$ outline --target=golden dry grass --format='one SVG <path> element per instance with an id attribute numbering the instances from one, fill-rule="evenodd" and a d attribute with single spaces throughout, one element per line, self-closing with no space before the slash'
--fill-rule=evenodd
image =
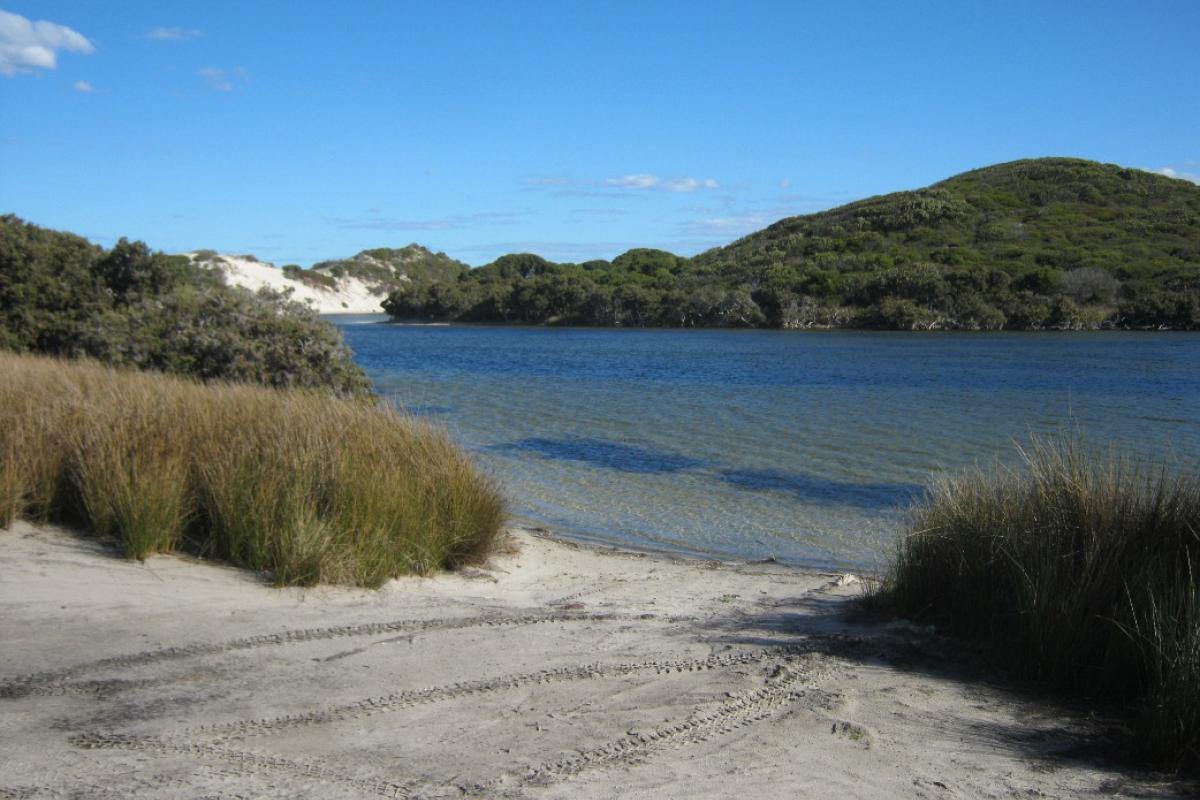
<path id="1" fill-rule="evenodd" d="M 278 584 L 345 583 L 375 587 L 396 575 L 427 572 L 479 559 L 492 549 L 505 518 L 504 503 L 495 487 L 442 430 L 367 401 L 334 398 L 326 394 L 238 385 L 205 384 L 158 374 L 116 370 L 93 364 L 0 353 L 0 527 L 17 517 L 61 521 L 119 541 L 131 558 L 180 549 L 270 573 Z"/>

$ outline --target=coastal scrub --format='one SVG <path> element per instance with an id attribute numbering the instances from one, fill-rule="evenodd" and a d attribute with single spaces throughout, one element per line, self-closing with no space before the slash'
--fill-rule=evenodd
<path id="1" fill-rule="evenodd" d="M 1123 709 L 1129 719 L 1131 748 L 1152 762 L 1171 767 L 1200 768 L 1200 478 L 1163 467 L 1150 470 L 1112 454 L 1098 454 L 1078 442 L 1037 442 L 1025 455 L 1025 469 L 979 471 L 941 481 L 914 508 L 911 532 L 901 541 L 894 565 L 871 601 L 904 617 L 936 623 L 952 634 L 982 642 L 995 659 L 1017 676 Z"/>
<path id="2" fill-rule="evenodd" d="M 0 528 L 18 517 L 66 523 L 119 542 L 130 558 L 180 550 L 269 573 L 277 584 L 343 583 L 375 587 L 398 575 L 429 572 L 481 559 L 491 550 L 505 518 L 504 502 L 495 487 L 442 430 L 365 399 L 341 398 L 322 392 L 215 383 L 26 355 L 0 353 L 0 514 Z"/>

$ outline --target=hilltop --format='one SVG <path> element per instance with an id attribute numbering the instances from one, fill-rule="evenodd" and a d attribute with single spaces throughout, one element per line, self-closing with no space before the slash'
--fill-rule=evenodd
<path id="1" fill-rule="evenodd" d="M 689 259 L 656 250 L 634 250 L 610 261 L 558 265 L 530 254 L 505 256 L 446 285 L 397 287 L 384 306 L 396 318 L 614 325 L 777 327 L 863 327 L 913 329 L 1015 329 L 1125 327 L 1200 328 L 1200 186 L 1140 170 L 1078 159 L 1045 158 L 1012 162 L 970 171 L 921 189 L 874 197 L 823 212 L 787 218 L 740 240 Z"/>
<path id="2" fill-rule="evenodd" d="M 728 246 L 705 252 L 693 260 L 697 271 L 721 274 L 722 279 L 823 297 L 842 295 L 862 306 L 892 297 L 909 301 L 913 314 L 942 310 L 981 322 L 998 321 L 997 310 L 1019 324 L 1036 321 L 1043 300 L 1055 304 L 1059 322 L 1086 322 L 1089 314 L 1123 309 L 1129 321 L 1197 324 L 1196 307 L 1176 309 L 1164 294 L 1200 288 L 1200 186 L 1139 170 L 1077 159 L 1049 158 L 1012 162 L 967 172 L 923 189 L 875 197 L 817 214 L 788 218 Z M 973 295 L 995 301 L 992 306 L 967 309 L 961 305 Z"/>
<path id="3" fill-rule="evenodd" d="M 320 262 L 313 266 L 312 271 L 329 275 L 335 278 L 352 277 L 368 282 L 374 281 L 382 285 L 399 280 L 423 283 L 454 280 L 468 271 L 468 267 L 465 263 L 452 259 L 443 252 L 435 253 L 420 245 L 414 243 L 402 248 L 380 248 L 365 250 L 350 258 Z"/>

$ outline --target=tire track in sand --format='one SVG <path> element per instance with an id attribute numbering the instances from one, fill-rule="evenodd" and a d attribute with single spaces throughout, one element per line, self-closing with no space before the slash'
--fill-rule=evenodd
<path id="1" fill-rule="evenodd" d="M 269 735 L 278 731 L 305 726 L 340 722 L 397 711 L 420 705 L 534 685 L 625 676 L 648 672 L 659 674 L 695 672 L 752 664 L 811 651 L 794 646 L 761 650 L 716 654 L 703 658 L 666 658 L 626 663 L 598 663 L 580 664 L 399 692 L 360 700 L 332 707 L 262 720 L 240 720 L 185 730 L 180 736 L 217 742 Z"/>
<path id="2" fill-rule="evenodd" d="M 775 665 L 766 685 L 759 689 L 731 694 L 728 699 L 713 708 L 706 705 L 697 706 L 689 717 L 681 722 L 664 724 L 648 732 L 629 734 L 583 752 L 530 768 L 520 779 L 521 785 L 543 785 L 570 778 L 586 770 L 636 764 L 660 751 L 689 744 L 700 743 L 770 718 L 805 696 L 807 692 L 794 689 L 801 681 L 811 686 L 832 672 L 826 659 L 818 653 L 809 653 Z"/>
<path id="3" fill-rule="evenodd" d="M 306 782 L 317 781 L 338 785 L 371 795 L 393 798 L 409 798 L 412 783 L 403 784 L 380 780 L 355 778 L 311 760 L 291 759 L 273 755 L 230 749 L 211 744 L 196 742 L 172 741 L 150 736 L 139 736 L 105 733 L 89 733 L 71 736 L 68 741 L 73 745 L 85 749 L 105 749 L 164 755 L 183 755 L 197 760 L 221 762 L 236 773 L 251 776 L 261 776 L 263 771 L 278 773 Z"/>
<path id="4" fill-rule="evenodd" d="M 469 617 L 402 620 L 320 628 L 298 629 L 251 636 L 214 643 L 197 643 L 108 657 L 62 669 L 12 677 L 0 682 L 0 699 L 75 694 L 91 694 L 138 687 L 147 681 L 73 681 L 77 677 L 101 670 L 139 667 L 156 662 L 214 655 L 250 649 L 348 637 L 485 627 L 495 628 L 563 622 L 639 621 L 656 620 L 668 622 L 683 621 L 683 618 L 663 617 L 647 614 L 585 613 L 554 612 L 513 616 L 490 615 Z"/>

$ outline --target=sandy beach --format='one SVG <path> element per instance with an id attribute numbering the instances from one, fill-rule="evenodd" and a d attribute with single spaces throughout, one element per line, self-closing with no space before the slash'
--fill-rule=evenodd
<path id="1" fill-rule="evenodd" d="M 982 680 L 930 632 L 856 621 L 845 613 L 862 586 L 851 576 L 801 573 L 772 564 L 709 564 L 578 546 L 532 531 L 513 531 L 511 548 L 482 569 L 390 582 L 380 592 L 339 588 L 273 589 L 253 574 L 180 557 L 154 557 L 143 563 L 120 560 L 106 547 L 53 528 L 17 523 L 0 540 L 0 797 L 257 798 L 261 797 L 770 798 L 1187 797 L 1189 787 L 1110 767 L 1094 745 L 1097 732 L 1085 715 L 1014 696 Z"/>

